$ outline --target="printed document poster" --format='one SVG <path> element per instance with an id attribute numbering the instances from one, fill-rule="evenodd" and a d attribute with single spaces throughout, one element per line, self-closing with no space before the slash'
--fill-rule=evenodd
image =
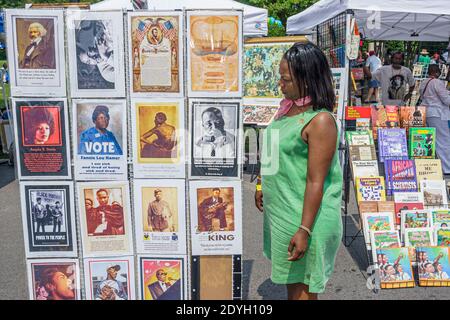
<path id="1" fill-rule="evenodd" d="M 240 166 L 242 153 L 241 111 L 239 100 L 190 100 L 189 114 L 191 115 L 189 134 L 190 132 L 190 150 L 189 177 L 202 179 L 222 177 L 223 178 L 233 178 L 240 177 Z"/>
<path id="2" fill-rule="evenodd" d="M 130 35 L 129 43 L 129 51 L 130 95 L 136 97 L 161 96 L 182 97 L 184 84 L 183 77 L 184 63 L 183 65 L 184 49 L 184 33 L 183 24 L 184 18 L 182 12 L 174 12 L 128 12 L 128 27 Z"/>
<path id="3" fill-rule="evenodd" d="M 123 14 L 121 11 L 101 12 L 74 10 L 69 10 L 67 13 L 67 33 L 68 51 L 70 74 L 70 87 L 71 97 L 125 97 L 124 34 Z"/>
<path id="4" fill-rule="evenodd" d="M 77 257 L 77 248 L 73 182 L 67 182 L 57 181 L 33 182 L 20 182 L 22 220 L 24 228 L 24 235 L 26 256 L 30 258 L 45 257 Z"/>
<path id="5" fill-rule="evenodd" d="M 43 10 L 35 9 L 31 10 L 17 9 L 6 9 L 6 15 L 5 22 L 7 34 L 8 63 L 10 71 L 11 96 L 16 97 L 36 96 L 59 97 L 66 96 L 65 65 L 64 38 L 64 23 L 63 10 Z"/>
<path id="6" fill-rule="evenodd" d="M 133 192 L 134 196 L 135 228 L 137 253 L 154 254 L 187 254 L 186 239 L 187 232 L 185 202 L 186 204 L 185 191 L 185 181 L 173 179 L 161 180 L 156 179 L 148 180 L 135 179 Z"/>
<path id="7" fill-rule="evenodd" d="M 139 270 L 139 294 L 141 300 L 188 300 L 187 289 L 187 256 L 172 256 L 168 257 L 152 256 L 138 256 Z"/>
<path id="8" fill-rule="evenodd" d="M 73 124 L 72 128 L 73 140 L 73 147 L 75 163 L 75 180 L 127 180 L 127 135 L 126 100 L 72 100 Z"/>
<path id="9" fill-rule="evenodd" d="M 189 185 L 190 189 L 190 212 L 192 247 L 192 255 L 227 255 L 242 254 L 242 206 L 241 181 L 226 181 L 222 182 L 210 181 L 191 181 Z"/>
<path id="10" fill-rule="evenodd" d="M 133 255 L 128 257 L 91 258 L 89 258 L 84 260 L 85 297 L 88 300 L 135 300 L 135 286 L 134 263 L 134 259 Z"/>
<path id="11" fill-rule="evenodd" d="M 133 169 L 134 177 L 139 178 L 185 178 L 186 173 L 185 170 L 185 103 L 184 99 L 162 99 L 155 98 L 153 99 L 133 99 L 131 104 L 132 124 L 133 156 Z"/>
<path id="12" fill-rule="evenodd" d="M 79 214 L 83 247 L 83 253 L 85 257 L 111 256 L 118 255 L 131 255 L 133 252 L 131 214 L 129 199 L 129 190 L 128 181 L 118 182 L 113 182 L 105 181 L 101 182 L 77 183 L 78 202 Z"/>
<path id="13" fill-rule="evenodd" d="M 78 259 L 32 259 L 27 261 L 28 284 L 29 300 L 81 300 L 80 271 Z"/>
<path id="14" fill-rule="evenodd" d="M 241 97 L 242 93 L 242 11 L 187 11 L 187 42 L 188 44 L 187 53 L 188 97 Z"/>
<path id="15" fill-rule="evenodd" d="M 47 99 L 27 100 L 12 99 L 16 147 L 16 155 L 19 179 L 31 179 L 35 180 L 44 179 L 71 179 L 70 147 L 68 131 L 69 126 L 66 103 L 65 99 L 54 99 Z"/>

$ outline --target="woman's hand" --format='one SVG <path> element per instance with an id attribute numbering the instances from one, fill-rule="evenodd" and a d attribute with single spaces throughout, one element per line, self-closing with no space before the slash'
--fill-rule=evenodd
<path id="1" fill-rule="evenodd" d="M 263 212 L 263 195 L 262 191 L 255 191 L 255 204 L 259 211 L 262 212 Z"/>
<path id="2" fill-rule="evenodd" d="M 305 254 L 307 250 L 308 246 L 308 239 L 309 235 L 308 234 L 305 230 L 301 229 L 299 229 L 294 235 L 291 239 L 288 249 L 288 254 L 289 256 L 288 261 L 295 261 L 302 258 Z"/>

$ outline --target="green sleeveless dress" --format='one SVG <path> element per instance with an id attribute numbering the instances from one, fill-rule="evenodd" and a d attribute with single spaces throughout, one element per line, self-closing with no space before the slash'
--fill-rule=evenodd
<path id="1" fill-rule="evenodd" d="M 263 145 L 261 163 L 261 171 L 264 213 L 264 255 L 271 260 L 272 264 L 271 280 L 277 284 L 283 284 L 302 283 L 308 285 L 310 293 L 322 293 L 330 276 L 333 272 L 335 260 L 342 236 L 341 201 L 343 178 L 337 150 L 338 140 L 336 144 L 336 151 L 331 164 L 329 172 L 324 183 L 324 192 L 322 201 L 319 211 L 316 216 L 308 248 L 304 257 L 296 261 L 288 261 L 288 247 L 291 239 L 301 224 L 304 196 L 307 174 L 308 146 L 301 137 L 302 130 L 319 112 L 329 112 L 324 110 L 314 111 L 312 108 L 303 113 L 290 117 L 285 116 L 277 120 L 272 121 L 263 134 Z"/>

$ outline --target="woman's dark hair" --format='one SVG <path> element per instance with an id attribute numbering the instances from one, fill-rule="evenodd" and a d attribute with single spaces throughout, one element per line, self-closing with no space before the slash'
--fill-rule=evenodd
<path id="1" fill-rule="evenodd" d="M 327 59 L 324 54 L 317 46 L 310 42 L 305 43 L 295 43 L 282 57 L 288 62 L 289 69 L 297 84 L 300 92 L 310 96 L 311 97 L 314 110 L 325 109 L 332 112 L 335 107 L 335 95 L 333 85 L 332 74 Z"/>
<path id="2" fill-rule="evenodd" d="M 98 105 L 94 110 L 93 114 L 92 115 L 92 121 L 95 123 L 96 120 L 99 115 L 99 114 L 103 113 L 105 117 L 109 120 L 110 118 L 109 112 L 109 108 L 107 106 L 103 105 Z"/>
<path id="3" fill-rule="evenodd" d="M 440 73 L 440 70 L 439 65 L 435 64 L 430 64 L 428 68 L 428 75 L 430 75 L 434 73 Z"/>
<path id="4" fill-rule="evenodd" d="M 55 129 L 55 125 L 53 115 L 44 107 L 35 107 L 27 112 L 24 120 L 29 125 L 26 125 L 26 141 L 30 144 L 34 144 L 35 134 L 37 129 L 41 123 L 47 123 L 50 129 L 50 137 L 54 133 Z"/>

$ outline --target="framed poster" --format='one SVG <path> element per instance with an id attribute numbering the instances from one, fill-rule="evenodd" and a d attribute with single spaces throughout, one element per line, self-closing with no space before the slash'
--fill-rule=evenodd
<path id="1" fill-rule="evenodd" d="M 161 99 L 156 98 L 152 99 L 132 99 L 131 113 L 132 117 L 133 162 L 133 172 L 135 178 L 185 178 L 186 174 L 185 169 L 185 100 L 180 98 L 178 99 Z"/>
<path id="2" fill-rule="evenodd" d="M 20 180 L 33 179 L 33 180 L 46 179 L 71 179 L 71 170 L 67 108 L 65 99 L 39 99 L 35 100 L 27 99 L 12 99 L 14 118 L 14 126 L 16 146 L 16 157 L 18 165 L 18 176 Z"/>
<path id="3" fill-rule="evenodd" d="M 139 296 L 141 300 L 187 300 L 187 260 L 186 256 L 172 256 L 168 257 L 144 256 L 138 256 L 139 266 Z"/>
<path id="4" fill-rule="evenodd" d="M 122 11 L 100 12 L 76 10 L 69 10 L 67 13 L 67 38 L 68 54 L 70 74 L 70 92 L 71 97 L 125 97 L 125 79 L 124 52 L 124 32 L 123 15 Z"/>
<path id="5" fill-rule="evenodd" d="M 79 263 L 77 259 L 33 259 L 27 261 L 28 285 L 29 296 L 30 300 L 81 300 L 80 287 L 80 274 Z"/>
<path id="6" fill-rule="evenodd" d="M 118 182 L 113 182 L 106 181 L 102 182 L 95 182 L 77 183 L 78 203 L 84 257 L 114 256 L 127 255 L 133 254 L 131 215 L 129 200 L 129 190 L 128 181 Z"/>
<path id="7" fill-rule="evenodd" d="M 245 41 L 244 48 L 243 75 L 244 74 L 243 82 L 244 94 L 243 92 L 244 99 L 250 99 L 254 100 L 263 99 L 272 99 L 274 104 L 278 105 L 283 96 L 278 83 L 280 79 L 279 68 L 280 63 L 285 52 L 292 47 L 295 42 L 305 42 L 306 38 L 302 36 L 295 36 L 293 37 L 274 37 L 252 38 Z"/>
<path id="8" fill-rule="evenodd" d="M 75 180 L 126 180 L 128 171 L 127 164 L 127 133 L 126 100 L 72 100 L 72 113 L 73 124 L 72 128 L 75 169 Z"/>
<path id="9" fill-rule="evenodd" d="M 415 286 L 413 269 L 411 261 L 408 254 L 408 248 L 404 247 L 400 248 L 384 248 L 376 249 L 377 261 L 377 265 L 379 269 L 381 281 L 381 289 L 408 288 Z"/>
<path id="10" fill-rule="evenodd" d="M 136 300 L 135 291 L 134 258 L 133 255 L 129 257 L 92 258 L 85 259 L 84 262 L 85 298 L 88 300 Z"/>
<path id="11" fill-rule="evenodd" d="M 187 41 L 188 45 L 187 52 L 187 71 L 188 97 L 241 97 L 242 93 L 242 20 L 242 11 L 213 11 L 199 10 L 197 11 L 187 11 Z"/>
<path id="12" fill-rule="evenodd" d="M 134 179 L 134 186 L 135 233 L 136 237 L 136 247 L 137 253 L 148 254 L 187 254 L 187 246 L 186 237 L 187 233 L 186 218 L 185 181 L 173 179 L 167 180 L 146 180 Z"/>
<path id="13" fill-rule="evenodd" d="M 192 247 L 192 255 L 227 255 L 242 254 L 242 204 L 241 181 L 228 181 L 224 182 L 210 181 L 192 181 L 189 183 L 190 195 L 190 212 Z"/>
<path id="14" fill-rule="evenodd" d="M 279 105 L 265 105 L 245 104 L 241 107 L 243 107 L 243 125 L 255 125 L 265 127 L 269 125 L 273 119 L 279 108 Z"/>
<path id="15" fill-rule="evenodd" d="M 191 116 L 189 132 L 190 139 L 189 144 L 190 150 L 189 177 L 192 178 L 238 178 L 241 176 L 240 167 L 242 154 L 241 135 L 242 135 L 240 114 L 241 106 L 240 100 L 217 100 L 190 100 L 190 105 L 189 112 Z"/>
<path id="16" fill-rule="evenodd" d="M 345 95 L 346 86 L 348 75 L 345 68 L 331 68 L 332 75 L 333 79 L 333 86 L 336 98 L 335 105 L 334 110 L 333 108 L 333 113 L 338 120 L 340 125 L 341 124 L 344 114 L 343 115 Z"/>
<path id="17" fill-rule="evenodd" d="M 77 248 L 73 183 L 57 181 L 51 182 L 30 182 L 20 182 L 22 220 L 24 229 L 25 250 L 27 258 L 48 257 L 78 257 Z"/>
<path id="18" fill-rule="evenodd" d="M 6 9 L 6 19 L 8 46 L 8 51 L 10 74 L 11 96 L 15 97 L 38 96 L 62 97 L 66 96 L 65 66 L 64 37 L 64 23 L 63 10 L 40 10 Z"/>
<path id="19" fill-rule="evenodd" d="M 177 97 L 182 97 L 184 94 L 184 83 L 183 74 L 184 66 L 183 62 L 184 52 L 184 46 L 183 12 L 128 12 L 128 27 L 130 38 L 128 41 L 129 55 L 130 95 L 134 97 L 164 96 Z"/>

